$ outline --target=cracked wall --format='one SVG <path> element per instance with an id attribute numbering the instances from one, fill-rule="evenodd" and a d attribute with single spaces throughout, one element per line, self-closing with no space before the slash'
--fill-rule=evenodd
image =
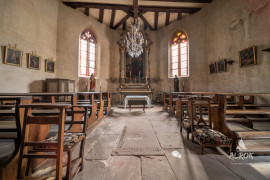
<path id="1" fill-rule="evenodd" d="M 216 0 L 207 6 L 207 48 L 208 64 L 223 58 L 231 58 L 235 62 L 231 65 L 227 65 L 227 72 L 208 75 L 208 81 L 209 91 L 236 92 L 270 92 L 270 53 L 261 51 L 264 49 L 270 47 L 270 0 L 236 0 Z M 238 51 L 254 45 L 256 46 L 257 60 L 257 65 L 240 68 L 238 59 Z"/>

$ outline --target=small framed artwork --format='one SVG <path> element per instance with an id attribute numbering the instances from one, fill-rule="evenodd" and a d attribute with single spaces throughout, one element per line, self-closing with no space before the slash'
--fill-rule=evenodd
<path id="1" fill-rule="evenodd" d="M 217 72 L 216 67 L 216 63 L 214 62 L 215 63 L 211 63 L 209 66 L 209 71 L 210 75 L 213 74 L 215 74 Z"/>
<path id="2" fill-rule="evenodd" d="M 225 72 L 226 70 L 226 62 L 223 60 L 219 61 L 217 63 L 217 72 Z"/>
<path id="3" fill-rule="evenodd" d="M 47 72 L 54 73 L 55 71 L 55 61 L 47 59 L 45 61 L 45 72 Z"/>
<path id="4" fill-rule="evenodd" d="M 33 54 L 28 54 L 28 60 L 27 67 L 31 69 L 40 70 L 40 61 L 41 57 Z"/>
<path id="5" fill-rule="evenodd" d="M 254 46 L 247 48 L 240 51 L 239 52 L 239 64 L 240 68 L 248 66 L 257 64 L 255 50 L 255 46 Z"/>
<path id="6" fill-rule="evenodd" d="M 17 66 L 22 66 L 22 59 L 23 51 L 12 47 L 6 46 L 5 48 L 5 52 L 4 63 L 7 64 Z"/>

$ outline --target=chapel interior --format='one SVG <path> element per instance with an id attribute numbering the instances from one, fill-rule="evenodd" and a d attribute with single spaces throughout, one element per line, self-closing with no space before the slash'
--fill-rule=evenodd
<path id="1" fill-rule="evenodd" d="M 270 0 L 0 0 L 0 42 L 1 48 L 0 61 L 0 180 L 28 179 L 33 180 L 73 179 L 78 180 L 187 180 L 238 179 L 257 180 L 270 179 L 270 10 Z"/>

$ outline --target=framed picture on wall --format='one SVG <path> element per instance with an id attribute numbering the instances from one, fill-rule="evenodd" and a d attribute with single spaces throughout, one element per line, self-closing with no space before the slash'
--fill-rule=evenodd
<path id="1" fill-rule="evenodd" d="M 215 63 L 211 63 L 209 66 L 209 71 L 210 75 L 213 74 L 215 74 L 217 72 L 216 67 L 216 63 L 214 62 Z"/>
<path id="2" fill-rule="evenodd" d="M 12 47 L 6 46 L 5 49 L 4 65 L 5 64 L 7 64 L 17 66 L 22 66 L 22 59 L 23 51 Z"/>
<path id="3" fill-rule="evenodd" d="M 45 72 L 47 72 L 54 73 L 55 71 L 55 61 L 47 59 L 45 61 Z"/>
<path id="4" fill-rule="evenodd" d="M 255 50 L 255 46 L 254 46 L 247 48 L 240 51 L 239 52 L 239 66 L 240 68 L 248 66 L 257 64 Z"/>
<path id="5" fill-rule="evenodd" d="M 223 60 L 219 61 L 217 63 L 217 72 L 226 72 L 226 62 Z"/>
<path id="6" fill-rule="evenodd" d="M 28 54 L 28 60 L 27 67 L 31 69 L 40 70 L 40 63 L 41 57 L 33 54 Z"/>

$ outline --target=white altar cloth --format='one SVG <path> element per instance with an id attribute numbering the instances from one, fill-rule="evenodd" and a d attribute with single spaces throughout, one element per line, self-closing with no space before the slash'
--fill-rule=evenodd
<path id="1" fill-rule="evenodd" d="M 138 100 L 145 100 L 147 103 L 147 107 L 150 108 L 151 108 L 151 99 L 147 96 L 138 96 L 132 95 L 134 96 L 126 96 L 124 102 L 124 108 L 126 108 L 128 104 L 128 101 L 131 100 L 135 101 Z"/>

